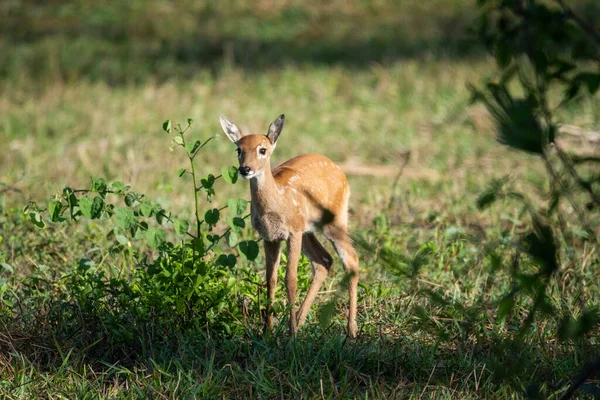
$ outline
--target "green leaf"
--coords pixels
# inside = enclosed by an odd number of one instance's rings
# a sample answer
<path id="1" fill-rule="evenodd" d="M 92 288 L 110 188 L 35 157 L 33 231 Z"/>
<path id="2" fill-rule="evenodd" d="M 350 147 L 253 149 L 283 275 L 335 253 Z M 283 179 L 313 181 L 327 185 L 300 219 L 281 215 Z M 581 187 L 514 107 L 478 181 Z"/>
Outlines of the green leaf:
<path id="1" fill-rule="evenodd" d="M 201 146 L 201 142 L 199 140 L 195 140 L 197 141 L 191 142 L 191 141 L 186 143 L 185 146 L 185 148 L 189 156 L 193 156 L 197 149 Z"/>
<path id="2" fill-rule="evenodd" d="M 206 237 L 210 242 L 214 244 L 219 241 L 220 237 L 221 236 L 214 234 L 216 235 L 207 234 Z"/>
<path id="3" fill-rule="evenodd" d="M 212 189 L 214 185 L 215 179 L 214 175 L 210 174 L 209 175 L 201 178 L 201 184 L 204 189 L 208 190 Z"/>
<path id="4" fill-rule="evenodd" d="M 241 215 L 246 211 L 247 205 L 248 202 L 244 199 L 238 198 L 240 199 L 236 199 L 230 198 L 228 201 L 228 208 L 232 214 L 237 216 Z"/>
<path id="5" fill-rule="evenodd" d="M 106 194 L 107 189 L 107 185 L 104 179 L 102 178 L 98 178 L 96 179 L 92 179 L 92 187 L 91 191 L 99 193 L 102 195 Z"/>
<path id="6" fill-rule="evenodd" d="M 144 195 L 140 195 L 137 193 L 133 192 L 129 192 L 125 197 L 125 204 L 129 207 L 136 207 L 143 196 Z"/>
<path id="7" fill-rule="evenodd" d="M 54 199 L 49 202 L 48 207 L 49 217 L 52 222 L 55 222 L 59 220 L 60 214 L 62 210 L 62 204 L 60 200 Z"/>
<path id="8" fill-rule="evenodd" d="M 44 222 L 41 218 L 40 214 L 37 212 L 30 212 L 29 215 L 30 220 L 39 228 L 43 229 L 46 226 Z"/>
<path id="9" fill-rule="evenodd" d="M 235 217 L 233 218 L 229 218 L 227 219 L 228 223 L 233 230 L 239 231 L 244 228 L 246 224 L 244 219 L 239 217 Z"/>
<path id="10" fill-rule="evenodd" d="M 238 170 L 235 166 L 231 166 L 226 168 L 224 166 L 221 170 L 221 174 L 223 178 L 226 182 L 230 184 L 234 184 L 237 182 L 238 178 Z"/>
<path id="11" fill-rule="evenodd" d="M 125 208 L 117 208 L 115 211 L 115 224 L 119 227 L 123 229 L 129 229 L 135 227 L 137 223 L 137 217 L 135 216 L 133 211 Z"/>
<path id="12" fill-rule="evenodd" d="M 104 200 L 99 196 L 95 196 L 93 200 L 91 206 L 91 217 L 92 219 L 96 219 L 100 217 L 102 213 L 104 206 Z"/>
<path id="13" fill-rule="evenodd" d="M 234 230 L 227 232 L 226 237 L 227 242 L 229 246 L 233 248 L 234 247 L 236 246 L 238 242 L 238 237 Z"/>
<path id="14" fill-rule="evenodd" d="M 188 231 L 189 227 L 189 222 L 185 220 L 181 220 L 177 219 L 174 222 L 174 227 L 176 232 L 181 235 L 185 234 Z"/>
<path id="15" fill-rule="evenodd" d="M 151 202 L 147 201 L 141 204 L 140 210 L 141 214 L 146 217 L 150 217 L 155 213 L 157 206 Z"/>
<path id="16" fill-rule="evenodd" d="M 82 214 L 87 218 L 91 219 L 95 219 L 100 217 L 104 206 L 104 201 L 100 196 L 96 196 L 92 201 L 87 197 L 82 197 L 79 201 L 79 206 Z"/>
<path id="17" fill-rule="evenodd" d="M 158 205 L 155 211 L 156 216 L 156 220 L 160 225 L 164 225 L 169 219 L 169 215 L 167 215 L 167 212 Z"/>
<path id="18" fill-rule="evenodd" d="M 191 118 L 187 118 L 187 123 L 190 127 L 193 123 L 195 121 Z"/>
<path id="19" fill-rule="evenodd" d="M 239 246 L 238 246 L 241 252 L 245 257 L 246 259 L 250 261 L 254 261 L 258 256 L 259 252 L 259 248 L 257 242 L 252 240 L 250 240 L 246 241 L 240 242 Z"/>
<path id="20" fill-rule="evenodd" d="M 163 126 L 162 124 L 163 129 L 166 133 L 170 133 L 171 131 L 172 125 L 172 121 L 170 120 L 166 120 L 165 122 L 164 120 Z"/>
<path id="21" fill-rule="evenodd" d="M 91 219 L 91 215 L 92 201 L 89 197 L 83 197 L 79 199 L 79 207 L 82 214 L 84 216 L 89 219 Z"/>
<path id="22" fill-rule="evenodd" d="M 146 238 L 148 242 L 149 245 L 154 248 L 158 248 L 163 244 L 164 244 L 166 237 L 166 233 L 162 229 L 158 229 L 153 227 L 150 227 L 146 232 Z"/>
<path id="23" fill-rule="evenodd" d="M 182 168 L 178 169 L 177 173 L 178 177 L 182 177 L 186 172 L 186 169 Z"/>
<path id="24" fill-rule="evenodd" d="M 179 145 L 183 145 L 184 143 L 183 137 L 180 135 L 178 135 L 173 138 L 173 142 L 174 142 Z"/>
<path id="25" fill-rule="evenodd" d="M 117 194 L 121 194 L 122 193 L 130 188 L 130 186 L 125 186 L 124 183 L 123 183 L 119 181 L 115 181 L 110 184 L 110 190 Z"/>
<path id="26" fill-rule="evenodd" d="M 218 209 L 214 208 L 214 209 L 206 211 L 205 216 L 204 214 L 204 219 L 209 225 L 213 225 L 213 226 L 219 221 L 220 217 L 220 213 Z"/>
<path id="27" fill-rule="evenodd" d="M 237 260 L 235 256 L 232 254 L 221 254 L 217 259 L 216 264 L 219 265 L 231 268 L 235 266 Z"/>

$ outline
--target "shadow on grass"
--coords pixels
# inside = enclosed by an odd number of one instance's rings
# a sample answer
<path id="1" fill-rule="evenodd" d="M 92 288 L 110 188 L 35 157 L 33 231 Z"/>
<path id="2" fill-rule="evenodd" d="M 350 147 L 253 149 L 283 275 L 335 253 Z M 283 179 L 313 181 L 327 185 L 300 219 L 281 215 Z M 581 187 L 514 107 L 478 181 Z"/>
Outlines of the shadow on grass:
<path id="1" fill-rule="evenodd" d="M 393 398 L 419 394 L 428 391 L 466 396 L 494 397 L 517 393 L 535 395 L 543 387 L 546 395 L 567 385 L 566 379 L 576 372 L 572 357 L 555 353 L 549 358 L 547 348 L 520 340 L 496 338 L 480 342 L 455 343 L 447 340 L 378 335 L 363 335 L 356 340 L 346 339 L 338 325 L 323 331 L 316 325 L 306 325 L 295 341 L 286 335 L 283 322 L 272 336 L 262 337 L 255 334 L 260 328 L 233 337 L 216 339 L 200 329 L 183 334 L 171 334 L 143 344 L 134 339 L 130 344 L 109 343 L 110 339 L 89 344 L 84 348 L 69 348 L 72 338 L 58 339 L 48 334 L 44 339 L 31 337 L 24 341 L 14 334 L 3 337 L 0 354 L 4 354 L 4 360 L 16 370 L 28 364 L 35 370 L 48 375 L 59 374 L 68 366 L 72 371 L 81 371 L 86 365 L 94 370 L 95 385 L 108 386 L 115 380 L 139 380 L 141 376 L 161 375 L 164 379 L 182 374 L 190 378 L 187 390 L 194 392 L 194 387 L 211 382 L 209 392 L 227 397 L 277 396 L 294 397 L 298 395 L 336 397 L 385 395 Z M 8 349 L 7 337 L 13 340 Z"/>

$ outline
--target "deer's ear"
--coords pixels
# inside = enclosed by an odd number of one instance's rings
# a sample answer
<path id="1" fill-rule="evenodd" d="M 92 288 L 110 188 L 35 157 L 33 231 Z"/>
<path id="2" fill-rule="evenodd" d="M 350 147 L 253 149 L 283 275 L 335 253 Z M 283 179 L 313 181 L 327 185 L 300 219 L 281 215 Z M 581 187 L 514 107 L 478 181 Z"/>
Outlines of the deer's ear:
<path id="1" fill-rule="evenodd" d="M 235 143 L 241 139 L 242 135 L 238 127 L 232 122 L 225 117 L 226 116 L 220 115 L 220 123 L 222 128 L 224 132 L 231 141 Z"/>
<path id="2" fill-rule="evenodd" d="M 275 145 L 278 138 L 283 128 L 285 118 L 284 114 L 281 114 L 276 120 L 271 123 L 268 130 L 267 137 L 273 146 Z"/>

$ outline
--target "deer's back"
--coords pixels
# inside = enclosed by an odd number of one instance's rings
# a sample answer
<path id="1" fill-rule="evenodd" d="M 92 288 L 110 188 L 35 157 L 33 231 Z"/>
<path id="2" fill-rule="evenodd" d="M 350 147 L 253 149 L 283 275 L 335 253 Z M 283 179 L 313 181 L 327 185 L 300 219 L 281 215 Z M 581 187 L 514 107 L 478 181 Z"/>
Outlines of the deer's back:
<path id="1" fill-rule="evenodd" d="M 296 157 L 282 164 L 273 170 L 273 175 L 278 186 L 285 191 L 284 195 L 292 201 L 303 202 L 310 214 L 319 214 L 318 210 L 335 213 L 345 212 L 349 194 L 349 186 L 345 175 L 341 168 L 330 159 L 320 154 L 309 154 Z M 318 219 L 318 215 L 313 216 Z"/>

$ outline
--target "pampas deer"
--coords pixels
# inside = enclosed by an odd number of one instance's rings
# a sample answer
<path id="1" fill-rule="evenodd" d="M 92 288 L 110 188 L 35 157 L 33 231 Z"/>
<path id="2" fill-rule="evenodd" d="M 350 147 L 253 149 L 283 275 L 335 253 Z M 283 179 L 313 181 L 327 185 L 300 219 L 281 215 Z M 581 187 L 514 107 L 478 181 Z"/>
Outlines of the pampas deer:
<path id="1" fill-rule="evenodd" d="M 291 312 L 289 329 L 292 337 L 305 321 L 309 310 L 332 265 L 332 257 L 316 238 L 315 231 L 320 230 L 331 243 L 343 262 L 345 271 L 350 274 L 349 291 L 348 333 L 351 338 L 357 335 L 356 314 L 357 310 L 358 258 L 347 233 L 348 217 L 349 184 L 342 169 L 325 156 L 317 154 L 300 155 L 271 170 L 270 159 L 282 130 L 285 118 L 282 113 L 269 127 L 267 135 L 244 135 L 236 125 L 222 115 L 220 119 L 221 126 L 230 140 L 236 144 L 239 163 L 239 176 L 250 181 L 252 226 L 264 240 L 268 302 L 266 312 L 265 328 L 271 331 L 273 327 L 273 317 L 270 307 L 274 300 L 280 256 L 281 241 L 287 241 L 287 262 L 285 282 Z M 297 314 L 295 307 L 297 284 L 297 269 L 301 252 L 307 256 L 313 266 L 313 278 L 306 296 Z"/>

